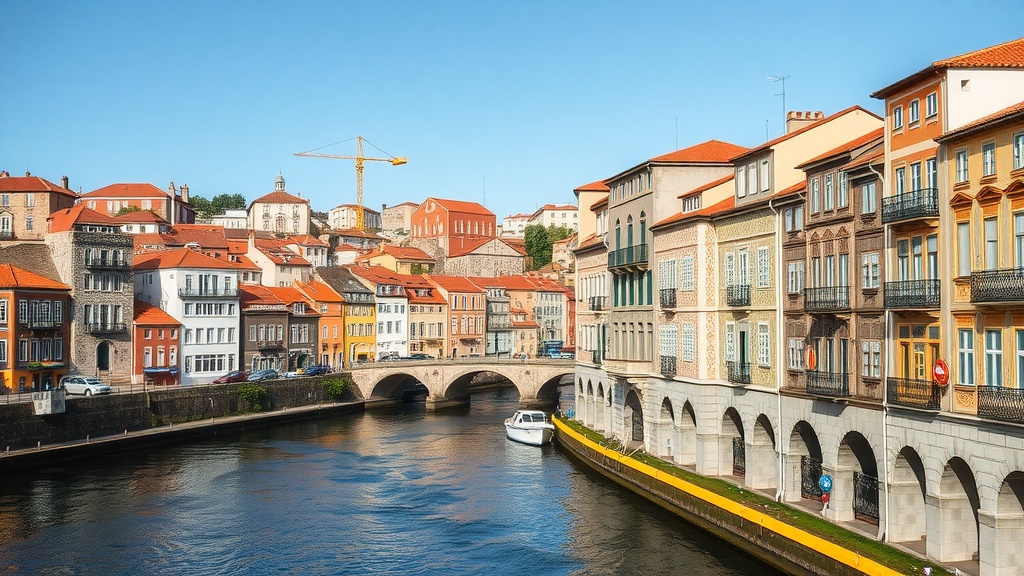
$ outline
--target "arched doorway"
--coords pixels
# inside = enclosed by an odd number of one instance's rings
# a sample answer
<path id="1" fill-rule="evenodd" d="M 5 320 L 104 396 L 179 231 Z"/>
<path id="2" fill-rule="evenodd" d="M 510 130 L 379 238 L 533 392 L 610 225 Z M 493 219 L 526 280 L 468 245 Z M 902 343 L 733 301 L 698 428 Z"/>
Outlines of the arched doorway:
<path id="1" fill-rule="evenodd" d="M 890 495 L 889 518 L 888 522 L 891 542 L 918 542 L 926 537 L 926 481 L 924 464 L 915 449 L 908 446 L 901 449 L 894 464 L 892 479 L 889 485 Z"/>
<path id="2" fill-rule="evenodd" d="M 642 445 L 644 441 L 644 419 L 641 400 L 635 389 L 631 389 L 627 395 L 625 401 L 625 408 L 623 417 L 624 421 L 624 430 L 627 441 L 627 447 L 633 447 L 634 442 Z"/>
<path id="3" fill-rule="evenodd" d="M 775 489 L 777 485 L 777 472 L 776 443 L 774 430 L 768 417 L 764 414 L 760 414 L 754 424 L 750 458 L 750 469 L 747 475 L 747 483 L 752 488 L 762 490 Z"/>
<path id="4" fill-rule="evenodd" d="M 1024 553 L 1021 549 L 1021 543 L 1024 539 L 1024 526 L 1021 521 L 1024 516 L 1024 472 L 1014 471 L 1007 476 L 1000 487 L 997 498 L 995 516 L 990 526 L 988 522 L 981 524 L 981 541 L 993 542 L 992 558 L 980 558 L 982 565 L 992 566 L 991 574 L 1013 574 L 1024 565 Z"/>
<path id="5" fill-rule="evenodd" d="M 719 474 L 723 476 L 732 475 L 745 479 L 746 465 L 746 460 L 743 427 L 740 416 L 735 408 L 729 407 L 722 418 L 721 431 L 719 438 Z"/>
<path id="6" fill-rule="evenodd" d="M 599 431 L 606 432 L 605 413 L 606 408 L 605 393 L 603 384 L 599 382 L 597 389 L 597 394 L 594 418 L 594 428 Z"/>
<path id="7" fill-rule="evenodd" d="M 943 471 L 939 486 L 939 498 L 935 499 L 935 504 L 938 508 L 938 512 L 935 516 L 938 520 L 937 525 L 929 525 L 929 532 L 927 542 L 927 555 L 941 562 L 967 561 L 977 559 L 979 549 L 978 524 L 979 494 L 974 476 L 968 464 L 962 458 L 954 457 L 948 461 Z"/>
<path id="8" fill-rule="evenodd" d="M 669 398 L 664 398 L 662 404 L 657 425 L 657 434 L 655 440 L 658 446 L 654 447 L 658 455 L 666 460 L 673 461 L 677 450 L 676 442 L 674 438 L 675 432 L 675 422 L 673 409 Z"/>
<path id="9" fill-rule="evenodd" d="M 691 404 L 688 400 L 683 406 L 682 412 L 679 419 L 679 432 L 680 444 L 678 452 L 677 463 L 684 465 L 695 465 L 696 461 L 696 456 L 697 436 L 695 414 Z"/>
<path id="10" fill-rule="evenodd" d="M 98 344 L 96 351 L 96 368 L 100 371 L 110 371 L 110 344 L 105 341 Z"/>
<path id="11" fill-rule="evenodd" d="M 801 420 L 795 424 L 790 436 L 788 449 L 785 459 L 785 473 L 786 483 L 784 499 L 789 502 L 796 502 L 802 499 L 820 501 L 821 492 L 818 483 L 821 475 L 822 459 L 822 450 L 815 431 L 809 423 Z"/>
<path id="12" fill-rule="evenodd" d="M 587 382 L 584 406 L 584 421 L 587 426 L 594 426 L 595 417 L 594 419 L 595 404 L 594 389 L 591 381 L 588 380 Z"/>
<path id="13" fill-rule="evenodd" d="M 846 521 L 856 519 L 878 526 L 880 517 L 878 469 L 872 446 L 860 432 L 852 431 L 845 435 L 839 446 L 830 503 L 831 517 L 837 520 Z"/>

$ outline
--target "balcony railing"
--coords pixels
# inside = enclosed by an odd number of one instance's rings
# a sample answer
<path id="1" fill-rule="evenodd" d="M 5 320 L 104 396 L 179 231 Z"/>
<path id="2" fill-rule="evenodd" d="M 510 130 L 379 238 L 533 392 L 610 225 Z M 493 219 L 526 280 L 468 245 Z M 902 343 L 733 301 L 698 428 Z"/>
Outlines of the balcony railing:
<path id="1" fill-rule="evenodd" d="M 677 304 L 677 291 L 673 287 L 659 290 L 660 304 L 660 308 L 676 308 Z"/>
<path id="2" fill-rule="evenodd" d="M 726 286 L 726 302 L 728 306 L 750 306 L 750 284 L 734 284 Z"/>
<path id="3" fill-rule="evenodd" d="M 932 381 L 891 377 L 886 377 L 886 395 L 888 403 L 927 410 L 936 411 L 940 409 L 940 390 Z"/>
<path id="4" fill-rule="evenodd" d="M 47 330 L 58 329 L 62 324 L 62 320 L 49 318 L 24 318 L 20 323 L 32 330 Z"/>
<path id="5" fill-rule="evenodd" d="M 203 289 L 197 288 L 179 287 L 178 292 L 179 297 L 198 298 L 233 297 L 237 297 L 237 289 L 233 287 L 229 288 Z"/>
<path id="6" fill-rule="evenodd" d="M 665 376 L 675 376 L 677 372 L 677 356 L 660 356 L 660 373 Z"/>
<path id="7" fill-rule="evenodd" d="M 806 389 L 807 393 L 820 396 L 837 397 L 847 397 L 850 395 L 849 390 L 849 373 L 844 373 L 813 371 L 806 371 Z"/>
<path id="8" fill-rule="evenodd" d="M 970 283 L 972 303 L 1003 302 L 1019 302 L 1024 301 L 1024 268 L 1010 268 L 1006 269 L 989 270 L 972 272 Z"/>
<path id="9" fill-rule="evenodd" d="M 596 365 L 600 365 L 602 361 L 603 356 L 601 350 L 591 350 L 591 363 Z"/>
<path id="10" fill-rule="evenodd" d="M 648 255 L 647 244 L 640 244 L 638 245 L 622 248 L 609 252 L 608 257 L 608 267 L 611 268 L 642 264 L 646 265 L 648 261 Z"/>
<path id="11" fill-rule="evenodd" d="M 1020 423 L 1024 422 L 1024 388 L 1009 388 L 997 386 L 978 386 L 977 411 L 979 416 L 995 419 Z"/>
<path id="12" fill-rule="evenodd" d="M 6 240 L 13 239 L 14 235 L 13 230 L 4 230 L 0 229 L 0 240 Z"/>
<path id="13" fill-rule="evenodd" d="M 884 282 L 884 307 L 889 308 L 899 309 L 916 308 L 938 308 L 940 304 L 940 279 L 928 279 L 924 280 L 911 280 Z"/>
<path id="14" fill-rule="evenodd" d="M 750 363 L 745 363 L 730 361 L 726 361 L 727 376 L 727 380 L 733 383 L 750 384 L 751 382 Z"/>
<path id="15" fill-rule="evenodd" d="M 85 331 L 90 334 L 113 333 L 122 333 L 127 331 L 127 324 L 123 322 L 98 322 L 94 323 L 89 323 L 85 324 Z"/>
<path id="16" fill-rule="evenodd" d="M 889 223 L 925 217 L 935 217 L 939 215 L 938 192 L 936 188 L 926 188 L 882 198 L 882 223 Z"/>
<path id="17" fill-rule="evenodd" d="M 258 341 L 257 348 L 261 350 L 275 349 L 284 348 L 284 340 L 266 340 L 264 341 Z"/>
<path id="18" fill-rule="evenodd" d="M 607 309 L 607 296 L 590 296 L 588 302 L 590 311 L 602 311 Z"/>
<path id="19" fill-rule="evenodd" d="M 804 310 L 808 312 L 826 312 L 850 310 L 849 286 L 829 286 L 825 287 L 806 288 L 804 292 Z"/>
<path id="20" fill-rule="evenodd" d="M 511 320 L 497 319 L 489 319 L 487 324 L 487 328 L 489 331 L 504 330 L 510 330 L 513 328 Z"/>
<path id="21" fill-rule="evenodd" d="M 96 257 L 85 258 L 85 266 L 92 268 L 126 269 L 131 268 L 131 263 L 123 259 L 106 258 Z"/>

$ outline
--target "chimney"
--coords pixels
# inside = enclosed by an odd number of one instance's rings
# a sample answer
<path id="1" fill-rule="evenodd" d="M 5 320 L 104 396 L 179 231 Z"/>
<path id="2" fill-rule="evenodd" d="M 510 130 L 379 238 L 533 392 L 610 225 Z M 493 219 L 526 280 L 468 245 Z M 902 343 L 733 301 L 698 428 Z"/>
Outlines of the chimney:
<path id="1" fill-rule="evenodd" d="M 169 184 L 168 191 L 169 194 L 172 198 L 176 196 L 177 194 L 176 188 L 173 181 L 172 180 Z"/>
<path id="2" fill-rule="evenodd" d="M 824 113 L 820 111 L 813 112 L 809 111 L 802 112 L 798 111 L 791 111 L 787 113 L 786 124 L 786 135 L 821 120 L 825 117 Z"/>
<path id="3" fill-rule="evenodd" d="M 249 231 L 248 229 L 248 245 L 251 250 L 255 250 L 255 234 L 254 230 L 250 229 Z"/>
<path id="4" fill-rule="evenodd" d="M 180 188 L 181 193 L 182 201 L 186 203 L 188 202 L 188 194 L 189 192 L 188 185 L 183 183 Z"/>
<path id="5" fill-rule="evenodd" d="M 62 187 L 65 189 L 69 189 L 69 180 L 68 176 L 64 175 L 61 180 L 62 182 Z"/>

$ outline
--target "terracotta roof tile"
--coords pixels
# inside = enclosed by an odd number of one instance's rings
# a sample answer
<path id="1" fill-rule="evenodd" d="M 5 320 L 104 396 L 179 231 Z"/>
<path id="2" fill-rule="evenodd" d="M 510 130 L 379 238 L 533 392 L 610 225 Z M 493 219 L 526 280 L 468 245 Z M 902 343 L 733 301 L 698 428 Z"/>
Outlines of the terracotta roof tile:
<path id="1" fill-rule="evenodd" d="M 650 159 L 650 162 L 710 163 L 727 163 L 733 158 L 748 152 L 748 148 L 717 140 L 708 140 L 706 142 Z"/>
<path id="2" fill-rule="evenodd" d="M 181 326 L 182 323 L 157 306 L 135 299 L 134 304 L 133 314 L 136 325 L 144 326 Z"/>
<path id="3" fill-rule="evenodd" d="M 946 59 L 937 61 L 931 64 L 935 67 L 999 67 L 1019 68 L 1024 67 L 1024 37 L 1016 40 L 1010 41 Z"/>
<path id="4" fill-rule="evenodd" d="M 0 264 L 0 288 L 9 289 L 33 289 L 66 290 L 70 291 L 71 287 L 46 277 L 10 264 Z"/>
<path id="5" fill-rule="evenodd" d="M 424 204 L 431 200 L 451 212 L 455 212 L 486 215 L 494 216 L 494 214 L 479 203 L 474 202 L 431 197 L 424 201 Z"/>
<path id="6" fill-rule="evenodd" d="M 250 207 L 254 204 L 258 203 L 265 204 L 309 204 L 309 200 L 301 198 L 283 191 L 276 190 L 258 198 L 251 203 Z"/>
<path id="7" fill-rule="evenodd" d="M 82 195 L 82 198 L 90 199 L 107 198 L 132 198 L 137 197 L 152 198 L 154 197 L 167 199 L 169 196 L 168 192 L 164 191 L 149 183 L 115 183 Z"/>
<path id="8" fill-rule="evenodd" d="M 6 172 L 0 172 L 0 191 L 5 192 L 51 192 L 58 193 L 63 195 L 77 198 L 79 196 L 72 191 L 52 183 L 42 178 L 28 174 L 20 177 L 16 176 L 11 176 Z"/>
<path id="9" fill-rule="evenodd" d="M 119 227 L 122 223 L 108 216 L 87 208 L 85 204 L 79 204 L 71 208 L 56 211 L 50 214 L 47 218 L 49 228 L 49 232 L 62 232 L 72 230 L 75 225 L 93 224 L 107 226 L 115 226 Z"/>
<path id="10" fill-rule="evenodd" d="M 149 210 L 137 211 L 127 212 L 114 217 L 119 222 L 124 224 L 133 223 L 148 224 L 152 223 L 159 224 L 169 224 L 166 220 Z"/>
<path id="11" fill-rule="evenodd" d="M 855 159 L 847 164 L 843 165 L 839 169 L 844 171 L 869 164 L 884 163 L 884 150 L 881 150 L 873 154 L 867 154 Z"/>
<path id="12" fill-rule="evenodd" d="M 320 281 L 315 278 L 311 278 L 309 282 L 294 281 L 294 286 L 304 293 L 308 297 L 316 302 L 337 303 L 344 303 L 344 298 L 326 283 Z"/>
<path id="13" fill-rule="evenodd" d="M 302 303 L 306 304 L 307 312 L 303 315 L 310 316 L 320 316 L 319 312 L 315 307 L 314 303 L 303 293 L 294 287 L 279 287 L 266 287 L 270 292 L 290 307 L 297 303 Z"/>
<path id="14" fill-rule="evenodd" d="M 309 234 L 305 234 L 301 235 L 291 236 L 285 239 L 290 243 L 293 243 L 302 246 L 312 246 L 327 247 L 329 244 Z"/>
<path id="15" fill-rule="evenodd" d="M 690 212 L 682 213 L 678 213 L 654 224 L 651 228 L 659 227 L 679 222 L 690 218 L 709 217 L 731 210 L 735 207 L 735 197 L 731 196 L 714 205 Z"/>
<path id="16" fill-rule="evenodd" d="M 134 258 L 134 269 L 139 270 L 148 270 L 178 268 L 207 269 L 234 270 L 236 266 L 229 262 L 209 256 L 189 248 L 179 248 L 170 250 L 138 254 Z"/>
<path id="17" fill-rule="evenodd" d="M 850 152 L 861 146 L 883 138 L 884 128 L 879 128 L 864 135 L 806 161 L 796 166 L 797 170 L 805 167 L 841 154 Z"/>
<path id="18" fill-rule="evenodd" d="M 584 191 L 589 191 L 608 192 L 610 188 L 605 184 L 603 180 L 599 180 L 576 188 L 573 190 L 577 192 Z"/>
<path id="19" fill-rule="evenodd" d="M 463 277 L 440 275 L 424 274 L 424 278 L 449 292 L 472 293 L 480 293 L 485 291 L 468 279 Z"/>
<path id="20" fill-rule="evenodd" d="M 161 235 L 167 245 L 173 247 L 184 246 L 194 243 L 205 249 L 214 250 L 228 250 L 229 247 L 225 233 L 225 229 L 221 226 L 190 224 L 178 224 Z"/>
<path id="21" fill-rule="evenodd" d="M 941 142 L 987 128 L 991 124 L 995 124 L 1003 120 L 1011 120 L 1024 114 L 1024 101 L 1016 104 L 947 132 L 943 134 L 935 140 Z"/>

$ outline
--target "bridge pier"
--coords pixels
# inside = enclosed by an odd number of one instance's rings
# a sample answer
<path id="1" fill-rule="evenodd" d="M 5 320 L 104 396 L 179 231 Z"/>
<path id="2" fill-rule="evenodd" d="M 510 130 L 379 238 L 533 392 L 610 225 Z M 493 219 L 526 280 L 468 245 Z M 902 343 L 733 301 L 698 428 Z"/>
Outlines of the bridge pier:
<path id="1" fill-rule="evenodd" d="M 520 408 L 525 409 L 535 409 L 550 412 L 554 411 L 556 407 L 556 401 L 552 399 L 524 398 L 520 398 L 519 403 Z"/>
<path id="2" fill-rule="evenodd" d="M 468 397 L 452 399 L 450 398 L 435 398 L 431 396 L 428 396 L 425 401 L 426 409 L 427 412 L 432 412 L 470 404 L 470 398 Z"/>

